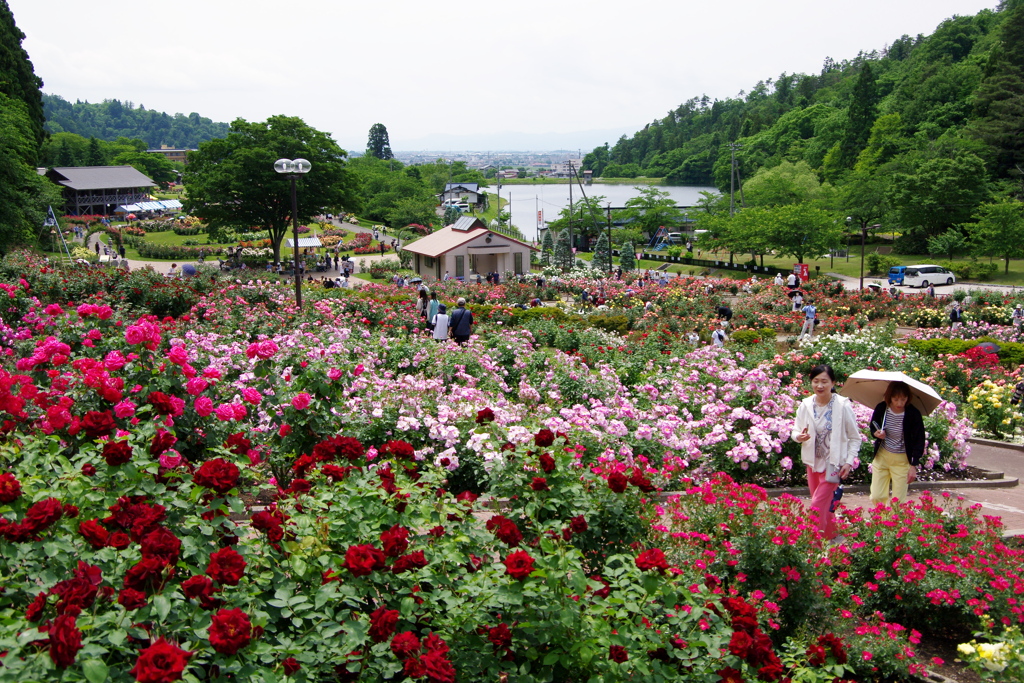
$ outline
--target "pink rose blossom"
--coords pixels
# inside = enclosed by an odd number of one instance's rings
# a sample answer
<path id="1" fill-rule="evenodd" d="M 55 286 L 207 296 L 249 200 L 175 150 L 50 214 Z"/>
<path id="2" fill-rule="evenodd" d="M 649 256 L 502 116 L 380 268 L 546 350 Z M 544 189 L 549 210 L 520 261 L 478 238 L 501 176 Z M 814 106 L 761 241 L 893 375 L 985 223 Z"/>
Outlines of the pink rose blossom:
<path id="1" fill-rule="evenodd" d="M 188 362 L 188 353 L 183 346 L 174 346 L 167 352 L 167 358 L 173 363 L 180 366 Z"/>
<path id="2" fill-rule="evenodd" d="M 131 401 L 126 399 L 118 403 L 114 408 L 114 413 L 117 417 L 122 419 L 130 417 L 134 415 L 137 406 Z"/>
<path id="3" fill-rule="evenodd" d="M 169 449 L 160 455 L 159 460 L 161 466 L 169 469 L 173 469 L 180 465 L 183 459 L 180 453 L 173 449 Z"/>
<path id="4" fill-rule="evenodd" d="M 212 400 L 207 397 L 203 396 L 196 399 L 194 404 L 197 414 L 202 417 L 208 417 L 214 410 L 214 406 Z"/>
<path id="5" fill-rule="evenodd" d="M 259 405 L 262 399 L 262 394 L 255 388 L 248 387 L 242 390 L 242 394 L 243 400 L 254 405 Z"/>
<path id="6" fill-rule="evenodd" d="M 291 402 L 292 406 L 297 410 L 304 410 L 311 404 L 311 397 L 308 393 L 302 392 L 294 397 Z"/>
<path id="7" fill-rule="evenodd" d="M 202 393 L 209 386 L 209 382 L 207 380 L 196 377 L 189 380 L 186 384 L 186 389 L 187 393 L 193 396 L 196 396 Z"/>

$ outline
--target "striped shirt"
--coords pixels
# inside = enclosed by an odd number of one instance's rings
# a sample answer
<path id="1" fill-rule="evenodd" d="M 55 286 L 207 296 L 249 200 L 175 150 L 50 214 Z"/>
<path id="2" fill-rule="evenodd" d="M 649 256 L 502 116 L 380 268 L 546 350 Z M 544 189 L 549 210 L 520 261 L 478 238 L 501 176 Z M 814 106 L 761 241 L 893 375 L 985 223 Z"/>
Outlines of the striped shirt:
<path id="1" fill-rule="evenodd" d="M 892 412 L 888 407 L 885 414 L 885 425 L 884 429 L 886 436 L 884 446 L 890 453 L 905 453 L 906 451 L 903 430 L 903 425 L 905 412 L 897 413 Z"/>

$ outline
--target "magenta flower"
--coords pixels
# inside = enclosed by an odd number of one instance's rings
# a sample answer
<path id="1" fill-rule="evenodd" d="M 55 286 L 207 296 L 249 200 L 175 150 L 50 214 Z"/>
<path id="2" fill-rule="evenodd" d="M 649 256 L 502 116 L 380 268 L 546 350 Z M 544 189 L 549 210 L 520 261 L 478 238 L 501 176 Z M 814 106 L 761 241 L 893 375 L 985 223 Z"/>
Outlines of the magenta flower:
<path id="1" fill-rule="evenodd" d="M 117 417 L 122 419 L 130 417 L 134 415 L 137 406 L 131 401 L 126 399 L 119 402 L 114 408 L 114 413 Z"/>
<path id="2" fill-rule="evenodd" d="M 311 404 L 311 397 L 308 393 L 302 392 L 294 397 L 291 402 L 292 406 L 297 410 L 304 410 Z"/>
<path id="3" fill-rule="evenodd" d="M 195 409 L 198 415 L 205 418 L 214 412 L 214 406 L 212 400 L 209 398 L 204 396 L 196 399 L 195 404 Z"/>

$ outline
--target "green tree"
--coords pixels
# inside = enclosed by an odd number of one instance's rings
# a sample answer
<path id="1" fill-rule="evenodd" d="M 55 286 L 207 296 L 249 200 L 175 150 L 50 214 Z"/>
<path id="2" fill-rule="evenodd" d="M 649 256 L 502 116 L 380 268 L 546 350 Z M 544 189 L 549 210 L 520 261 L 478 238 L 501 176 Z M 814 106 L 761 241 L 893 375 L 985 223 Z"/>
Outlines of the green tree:
<path id="1" fill-rule="evenodd" d="M 778 256 L 792 256 L 801 264 L 808 258 L 817 258 L 826 254 L 841 243 L 844 228 L 835 214 L 805 203 L 773 207 L 747 209 L 737 214 L 731 239 L 736 251 L 762 251 L 774 250 Z"/>
<path id="2" fill-rule="evenodd" d="M 814 171 L 805 160 L 794 163 L 783 161 L 776 166 L 770 168 L 764 167 L 758 170 L 755 175 L 742 185 L 746 204 L 755 207 L 769 207 L 787 205 L 825 199 L 831 186 L 823 186 L 819 181 Z"/>
<path id="3" fill-rule="evenodd" d="M 390 145 L 388 132 L 385 126 L 380 123 L 375 123 L 369 130 L 366 154 L 382 160 L 389 160 L 394 158 Z"/>
<path id="4" fill-rule="evenodd" d="M 1006 10 L 1006 14 L 999 31 L 999 39 L 990 56 L 985 75 L 974 96 L 974 112 L 977 118 L 970 124 L 970 130 L 993 150 L 997 174 L 1006 176 L 1011 169 L 1019 169 L 1024 162 L 1024 3 L 1016 3 Z"/>
<path id="5" fill-rule="evenodd" d="M 461 213 L 457 207 L 449 205 L 444 209 L 443 224 L 446 226 L 454 224 L 461 216 Z"/>
<path id="6" fill-rule="evenodd" d="M 275 260 L 279 260 L 281 243 L 290 225 L 291 211 L 290 179 L 274 170 L 275 160 L 282 158 L 304 158 L 311 162 L 311 171 L 298 179 L 298 216 L 300 221 L 307 221 L 325 209 L 355 209 L 356 204 L 353 180 L 346 171 L 344 159 L 347 155 L 328 134 L 314 129 L 297 117 L 274 116 L 261 123 L 238 119 L 231 124 L 231 131 L 226 138 L 201 143 L 198 152 L 191 154 L 183 178 L 188 194 L 186 209 L 205 219 L 213 229 L 226 227 L 249 228 L 257 226 L 270 232 Z"/>
<path id="7" fill-rule="evenodd" d="M 381 160 L 368 154 L 348 162 L 348 170 L 357 182 L 362 200 L 361 216 L 397 227 L 403 227 L 410 222 L 416 222 L 430 226 L 437 221 L 435 210 L 437 202 L 435 196 L 422 177 L 422 173 L 411 173 L 398 160 Z"/>
<path id="8" fill-rule="evenodd" d="M 944 254 L 948 259 L 952 260 L 955 253 L 965 252 L 970 245 L 970 241 L 962 230 L 957 228 L 952 228 L 939 235 L 928 238 L 927 242 L 929 253 L 934 254 Z"/>
<path id="9" fill-rule="evenodd" d="M 630 272 L 636 269 L 635 248 L 633 242 L 627 241 L 622 246 L 620 250 L 620 266 L 623 272 Z"/>
<path id="10" fill-rule="evenodd" d="M 86 165 L 93 166 L 101 166 L 105 165 L 105 158 L 98 139 L 92 136 L 89 140 L 89 145 L 86 157 Z"/>
<path id="11" fill-rule="evenodd" d="M 887 178 L 882 174 L 862 170 L 858 168 L 848 175 L 846 181 L 839 189 L 839 201 L 845 213 L 858 228 L 863 232 L 882 218 L 885 214 L 887 209 L 886 198 L 886 188 Z"/>
<path id="12" fill-rule="evenodd" d="M 7 95 L 10 99 L 22 102 L 25 106 L 24 114 L 27 118 L 30 129 L 33 148 L 33 163 L 44 138 L 44 128 L 45 118 L 41 90 L 43 82 L 34 72 L 33 65 L 21 44 L 26 36 L 17 26 L 7 0 L 0 0 L 0 94 Z"/>
<path id="13" fill-rule="evenodd" d="M 631 227 L 638 228 L 648 236 L 653 235 L 660 227 L 664 226 L 671 231 L 683 222 L 683 212 L 675 207 L 675 202 L 669 193 L 650 186 L 646 187 L 637 186 L 633 189 L 638 191 L 639 195 L 626 201 L 626 209 L 620 213 L 620 218 L 624 219 Z"/>
<path id="14" fill-rule="evenodd" d="M 612 257 L 611 252 L 611 246 L 606 232 L 602 232 L 599 237 L 595 246 L 592 264 L 597 271 L 607 272 L 611 270 Z"/>
<path id="15" fill-rule="evenodd" d="M 578 239 L 577 244 L 589 245 L 589 236 L 598 234 L 606 225 L 603 211 L 603 205 L 606 199 L 605 195 L 597 195 L 574 201 L 571 205 L 562 208 L 557 219 L 549 222 L 549 229 L 560 230 L 569 228 L 569 218 L 572 217 L 573 239 Z M 584 247 L 585 251 L 590 247 Z"/>
<path id="16" fill-rule="evenodd" d="M 1003 257 L 1005 264 L 1004 273 L 1008 273 L 1010 259 L 1024 257 L 1024 202 L 1009 200 L 980 206 L 977 213 L 977 222 L 967 225 L 976 254 Z"/>
<path id="17" fill-rule="evenodd" d="M 160 186 L 166 188 L 168 184 L 177 179 L 177 174 L 173 165 L 167 158 L 160 154 L 144 152 L 122 152 L 112 159 L 111 165 L 130 165 L 140 172 L 146 175 Z"/>
<path id="18" fill-rule="evenodd" d="M 554 250 L 554 241 L 552 237 L 552 230 L 549 228 L 544 231 L 544 235 L 541 242 L 541 254 L 540 258 L 542 266 L 548 266 L 552 265 Z"/>
<path id="19" fill-rule="evenodd" d="M 67 167 L 77 166 L 77 159 L 75 154 L 68 142 L 62 139 L 57 150 L 56 162 L 56 166 Z"/>
<path id="20" fill-rule="evenodd" d="M 564 272 L 572 269 L 575 264 L 575 258 L 570 245 L 568 231 L 563 229 L 558 235 L 554 250 L 554 266 L 558 267 Z"/>
<path id="21" fill-rule="evenodd" d="M 62 203 L 60 192 L 54 184 L 36 172 L 35 164 L 37 149 L 35 134 L 28 108 L 24 103 L 0 93 L 0 247 L 31 243 L 43 225 L 48 204 L 58 209 Z"/>
<path id="22" fill-rule="evenodd" d="M 848 111 L 848 122 L 841 146 L 842 165 L 847 168 L 852 167 L 862 149 L 867 145 L 872 128 L 877 115 L 878 97 L 875 82 L 876 80 L 870 62 L 864 62 L 859 75 L 854 85 L 851 102 Z"/>

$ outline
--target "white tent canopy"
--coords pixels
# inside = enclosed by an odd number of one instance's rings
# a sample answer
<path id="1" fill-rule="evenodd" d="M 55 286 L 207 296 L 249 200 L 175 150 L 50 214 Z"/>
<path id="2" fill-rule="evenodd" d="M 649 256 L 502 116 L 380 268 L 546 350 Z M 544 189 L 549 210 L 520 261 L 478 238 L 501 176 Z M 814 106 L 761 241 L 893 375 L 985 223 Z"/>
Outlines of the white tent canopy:
<path id="1" fill-rule="evenodd" d="M 115 210 L 116 213 L 127 213 L 141 211 L 174 210 L 183 208 L 180 200 L 162 200 L 160 201 L 152 201 L 118 206 Z"/>
<path id="2" fill-rule="evenodd" d="M 298 239 L 299 245 L 298 243 L 299 248 L 318 248 L 323 246 L 323 245 L 318 237 L 301 237 Z M 286 245 L 289 248 L 294 248 L 293 239 L 288 237 Z"/>

